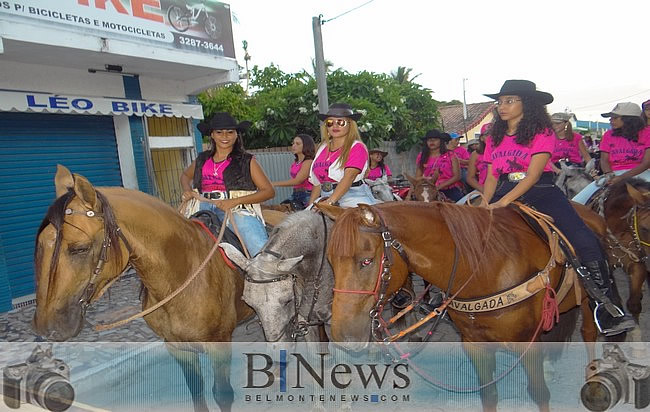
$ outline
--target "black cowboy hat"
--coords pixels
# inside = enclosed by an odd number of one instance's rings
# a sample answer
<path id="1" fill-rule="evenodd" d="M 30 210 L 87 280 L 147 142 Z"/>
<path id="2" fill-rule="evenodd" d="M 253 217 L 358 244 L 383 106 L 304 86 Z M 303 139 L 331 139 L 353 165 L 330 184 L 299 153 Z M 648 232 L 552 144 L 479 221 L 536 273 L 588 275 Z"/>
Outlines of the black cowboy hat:
<path id="1" fill-rule="evenodd" d="M 424 137 L 422 137 L 422 141 L 426 143 L 427 140 L 431 138 L 435 138 L 439 139 L 443 142 L 447 142 L 451 140 L 451 138 L 449 134 L 445 133 L 442 132 L 437 129 L 432 129 L 428 131 L 427 131 Z"/>
<path id="2" fill-rule="evenodd" d="M 537 90 L 534 82 L 526 80 L 506 80 L 498 93 L 492 94 L 483 94 L 492 99 L 496 100 L 501 96 L 505 95 L 524 96 L 530 96 L 538 100 L 541 104 L 546 105 L 552 103 L 554 99 L 551 94 Z"/>
<path id="3" fill-rule="evenodd" d="M 249 128 L 253 124 L 249 121 L 243 121 L 239 123 L 227 112 L 217 112 L 212 117 L 201 122 L 197 125 L 197 129 L 205 136 L 210 135 L 213 130 L 234 130 L 243 131 Z"/>
<path id="4" fill-rule="evenodd" d="M 349 118 L 357 122 L 362 115 L 362 114 L 358 112 L 354 112 L 349 104 L 343 103 L 334 103 L 329 106 L 327 114 L 319 113 L 318 118 L 323 121 L 330 117 L 341 117 Z"/>

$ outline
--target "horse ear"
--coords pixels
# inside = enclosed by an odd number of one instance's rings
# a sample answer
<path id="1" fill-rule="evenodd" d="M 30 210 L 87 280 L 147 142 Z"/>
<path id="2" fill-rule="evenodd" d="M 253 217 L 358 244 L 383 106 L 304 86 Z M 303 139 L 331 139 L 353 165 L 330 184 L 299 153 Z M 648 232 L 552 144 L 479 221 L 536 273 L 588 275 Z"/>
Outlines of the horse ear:
<path id="1" fill-rule="evenodd" d="M 230 244 L 225 242 L 219 244 L 219 245 L 229 259 L 239 267 L 245 271 L 250 263 L 250 260 L 245 257 L 237 248 Z"/>
<path id="2" fill-rule="evenodd" d="M 96 206 L 97 202 L 97 198 L 96 191 L 94 187 L 84 176 L 77 174 L 73 174 L 74 180 L 74 189 L 75 193 L 80 200 L 88 207 L 93 210 Z"/>
<path id="3" fill-rule="evenodd" d="M 283 259 L 278 262 L 277 264 L 277 268 L 280 273 L 285 273 L 289 272 L 303 259 L 303 255 L 296 257 Z"/>
<path id="4" fill-rule="evenodd" d="M 67 190 L 74 188 L 74 179 L 72 173 L 64 166 L 60 164 L 57 164 L 57 171 L 55 177 L 55 182 L 56 196 L 57 198 L 63 195 L 69 191 Z"/>
<path id="5" fill-rule="evenodd" d="M 357 204 L 363 221 L 366 226 L 376 226 L 378 220 L 376 216 L 375 211 L 369 205 L 365 204 Z"/>
<path id="6" fill-rule="evenodd" d="M 626 183 L 627 192 L 633 200 L 635 204 L 643 204 L 647 201 L 643 193 L 639 190 L 630 184 Z"/>
<path id="7" fill-rule="evenodd" d="M 328 204 L 324 202 L 318 202 L 313 205 L 320 210 L 327 216 L 333 220 L 335 220 L 346 210 L 340 207 Z"/>
<path id="8" fill-rule="evenodd" d="M 412 185 L 414 186 L 418 181 L 417 179 L 413 177 L 406 173 L 404 173 L 404 175 L 411 184 Z"/>

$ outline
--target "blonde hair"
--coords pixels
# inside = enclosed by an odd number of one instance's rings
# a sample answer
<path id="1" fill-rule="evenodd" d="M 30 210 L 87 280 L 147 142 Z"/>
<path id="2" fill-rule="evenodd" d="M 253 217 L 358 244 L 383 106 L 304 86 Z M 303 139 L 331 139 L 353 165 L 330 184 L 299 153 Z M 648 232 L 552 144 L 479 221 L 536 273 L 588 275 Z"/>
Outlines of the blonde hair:
<path id="1" fill-rule="evenodd" d="M 348 160 L 351 148 L 355 141 L 362 141 L 361 138 L 356 121 L 346 117 L 345 119 L 349 122 L 349 128 L 348 133 L 345 138 L 341 153 L 336 163 L 339 167 L 343 167 Z M 326 121 L 321 124 L 321 145 L 330 145 L 331 137 L 327 131 Z"/>

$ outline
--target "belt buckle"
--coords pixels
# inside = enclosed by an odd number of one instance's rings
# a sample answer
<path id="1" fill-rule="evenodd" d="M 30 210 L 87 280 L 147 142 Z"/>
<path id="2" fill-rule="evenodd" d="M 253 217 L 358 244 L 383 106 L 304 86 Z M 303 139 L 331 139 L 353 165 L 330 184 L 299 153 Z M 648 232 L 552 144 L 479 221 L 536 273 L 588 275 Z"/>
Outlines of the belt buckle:
<path id="1" fill-rule="evenodd" d="M 333 190 L 333 183 L 331 182 L 323 182 L 321 185 L 322 190 L 328 192 Z"/>
<path id="2" fill-rule="evenodd" d="M 517 182 L 522 180 L 526 177 L 526 173 L 524 172 L 513 172 L 508 174 L 508 180 L 511 182 Z"/>

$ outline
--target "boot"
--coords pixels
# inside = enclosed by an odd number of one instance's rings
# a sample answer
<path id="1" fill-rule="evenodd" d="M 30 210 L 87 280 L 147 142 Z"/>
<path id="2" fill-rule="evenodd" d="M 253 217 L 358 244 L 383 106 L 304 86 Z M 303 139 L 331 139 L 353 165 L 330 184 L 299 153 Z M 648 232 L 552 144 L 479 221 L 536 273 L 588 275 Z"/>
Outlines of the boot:
<path id="1" fill-rule="evenodd" d="M 607 336 L 614 336 L 631 330 L 636 327 L 636 323 L 633 317 L 625 312 L 621 303 L 612 278 L 610 274 L 608 262 L 606 260 L 586 262 L 584 265 L 589 272 L 591 279 L 602 293 L 612 302 L 610 303 L 600 302 L 589 295 L 590 303 L 596 324 L 600 332 Z"/>

